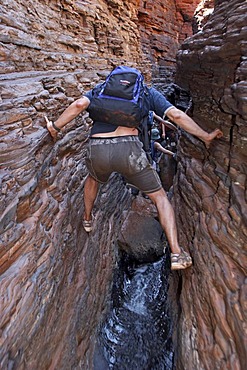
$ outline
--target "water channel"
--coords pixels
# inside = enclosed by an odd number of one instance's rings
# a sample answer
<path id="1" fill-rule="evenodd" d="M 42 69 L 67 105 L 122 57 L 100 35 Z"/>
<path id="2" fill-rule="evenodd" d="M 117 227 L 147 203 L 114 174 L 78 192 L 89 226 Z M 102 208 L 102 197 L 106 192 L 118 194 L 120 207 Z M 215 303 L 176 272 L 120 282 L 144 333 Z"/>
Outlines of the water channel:
<path id="1" fill-rule="evenodd" d="M 170 273 L 170 269 L 167 255 L 152 263 L 140 264 L 124 255 L 121 259 L 115 273 L 112 292 L 111 309 L 101 327 L 98 340 L 98 346 L 95 361 L 94 370 L 172 370 L 173 364 L 172 327 L 167 303 L 168 277 Z"/>

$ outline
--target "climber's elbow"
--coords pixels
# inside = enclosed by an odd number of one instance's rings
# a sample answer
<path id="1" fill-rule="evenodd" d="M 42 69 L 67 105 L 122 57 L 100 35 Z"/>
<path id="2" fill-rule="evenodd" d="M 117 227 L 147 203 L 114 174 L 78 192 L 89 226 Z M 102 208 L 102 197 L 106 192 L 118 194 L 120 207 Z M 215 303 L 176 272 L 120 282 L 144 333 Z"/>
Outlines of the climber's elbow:
<path id="1" fill-rule="evenodd" d="M 185 113 L 182 111 L 174 107 L 175 108 L 171 108 L 167 113 L 168 118 L 173 121 L 173 122 L 178 123 L 184 118 Z"/>
<path id="2" fill-rule="evenodd" d="M 78 111 L 82 111 L 86 109 L 87 109 L 88 105 L 89 107 L 90 101 L 87 97 L 84 96 L 84 97 L 78 99 L 74 102 L 76 109 L 80 110 Z"/>

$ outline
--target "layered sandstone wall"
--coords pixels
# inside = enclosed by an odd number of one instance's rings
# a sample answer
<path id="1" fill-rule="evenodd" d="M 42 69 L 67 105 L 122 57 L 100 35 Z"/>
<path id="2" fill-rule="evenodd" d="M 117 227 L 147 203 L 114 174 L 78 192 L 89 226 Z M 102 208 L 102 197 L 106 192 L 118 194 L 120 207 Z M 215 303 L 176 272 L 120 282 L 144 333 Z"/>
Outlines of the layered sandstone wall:
<path id="1" fill-rule="evenodd" d="M 0 368 L 26 369 L 80 369 L 91 368 L 95 331 L 106 305 L 113 266 L 116 256 L 115 239 L 121 225 L 123 210 L 130 206 L 130 197 L 120 177 L 112 179 L 109 185 L 102 188 L 95 211 L 97 230 L 89 239 L 81 227 L 83 208 L 82 190 L 86 174 L 84 162 L 85 144 L 89 128 L 86 114 L 82 114 L 76 121 L 75 126 L 69 125 L 64 135 L 54 144 L 45 128 L 44 113 L 52 120 L 72 101 L 97 82 L 116 64 L 125 63 L 141 67 L 150 81 L 153 63 L 158 63 L 159 55 L 166 58 L 173 70 L 181 25 L 174 12 L 174 1 L 147 2 L 114 0 L 110 1 L 34 0 L 2 0 L 0 6 L 0 180 L 1 201 L 0 208 L 0 289 L 1 293 L 0 310 Z M 145 6 L 152 22 L 152 29 L 142 19 Z M 164 15 L 167 22 L 161 22 Z"/>
<path id="2" fill-rule="evenodd" d="M 61 139 L 54 144 L 45 129 L 44 114 L 54 118 L 74 99 L 101 79 L 118 62 L 140 66 L 150 82 L 152 76 L 162 78 L 161 71 L 165 66 L 165 81 L 174 75 L 175 57 L 179 43 L 192 32 L 187 26 L 199 1 L 93 1 L 51 0 L 37 1 L 2 0 L 0 7 L 0 84 L 1 94 L 0 117 L 0 177 L 1 191 L 0 234 L 0 313 L 0 368 L 45 369 L 91 368 L 95 331 L 106 305 L 112 271 L 116 256 L 115 239 L 123 220 L 123 210 L 129 207 L 131 199 L 120 177 L 114 177 L 108 185 L 102 188 L 95 210 L 97 229 L 89 239 L 81 227 L 83 208 L 82 189 L 86 174 L 84 162 L 85 149 L 84 145 L 89 127 L 86 113 L 77 119 L 74 127 L 70 125 Z M 208 151 L 200 142 L 187 135 L 182 135 L 176 191 L 176 201 L 180 238 L 189 247 L 194 258 L 194 268 L 184 273 L 181 303 L 183 308 L 180 325 L 178 343 L 180 350 L 178 366 L 182 369 L 242 369 L 245 357 L 244 340 L 244 249 L 246 245 L 246 212 L 244 195 L 246 191 L 246 17 L 246 2 L 238 0 L 218 0 L 216 11 L 203 31 L 193 38 L 188 39 L 179 53 L 177 83 L 191 92 L 194 102 L 193 118 L 208 131 L 217 126 L 223 129 L 225 136 Z"/>
<path id="3" fill-rule="evenodd" d="M 246 226 L 247 216 L 246 195 L 247 131 L 246 127 L 247 113 L 246 97 L 247 93 L 247 50 L 246 46 L 247 34 L 247 2 L 242 0 L 218 1 L 214 13 L 201 32 L 186 40 L 178 54 L 177 84 L 190 91 L 194 104 L 192 115 L 196 122 L 208 131 L 220 126 L 224 133 L 224 138 L 212 144 L 208 151 L 199 141 L 187 135 L 181 136 L 178 170 L 176 181 L 176 204 L 181 241 L 188 245 L 194 260 L 194 268 L 184 273 L 182 293 L 180 299 L 183 313 L 180 320 L 179 351 L 178 357 L 179 369 L 244 369 L 246 365 L 246 264 L 247 231 Z"/>

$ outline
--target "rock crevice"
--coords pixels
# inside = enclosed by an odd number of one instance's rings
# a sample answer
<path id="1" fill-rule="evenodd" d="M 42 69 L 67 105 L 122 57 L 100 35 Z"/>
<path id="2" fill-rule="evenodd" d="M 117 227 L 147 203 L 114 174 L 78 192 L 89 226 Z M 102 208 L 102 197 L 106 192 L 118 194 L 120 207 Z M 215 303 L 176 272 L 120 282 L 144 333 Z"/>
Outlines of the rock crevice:
<path id="1" fill-rule="evenodd" d="M 0 367 L 24 369 L 79 369 L 92 368 L 96 329 L 106 308 L 117 254 L 116 236 L 120 233 L 124 218 L 124 211 L 130 208 L 132 199 L 120 176 L 114 175 L 106 186 L 101 187 L 95 210 L 97 227 L 88 238 L 81 226 L 83 207 L 83 185 L 87 173 L 84 162 L 86 140 L 91 123 L 85 112 L 68 126 L 59 141 L 53 142 L 45 127 L 44 114 L 55 120 L 68 104 L 105 77 L 115 64 L 128 64 L 142 69 L 148 82 L 154 81 L 159 89 L 174 79 L 177 64 L 176 83 L 191 94 L 193 101 L 192 117 L 207 131 L 220 127 L 224 132 L 224 138 L 214 143 L 208 152 L 200 141 L 182 132 L 179 143 L 178 169 L 174 187 L 174 199 L 181 242 L 191 250 L 195 266 L 182 274 L 180 300 L 182 310 L 176 342 L 178 352 L 177 369 L 244 368 L 244 276 L 246 237 L 246 60 L 246 2 L 239 0 L 216 0 L 215 12 L 209 16 L 202 30 L 192 37 L 193 15 L 200 1 L 171 0 L 161 1 L 69 1 L 65 0 L 39 1 L 2 0 L 0 7 L 0 188 L 1 195 L 0 214 L 0 329 Z"/>

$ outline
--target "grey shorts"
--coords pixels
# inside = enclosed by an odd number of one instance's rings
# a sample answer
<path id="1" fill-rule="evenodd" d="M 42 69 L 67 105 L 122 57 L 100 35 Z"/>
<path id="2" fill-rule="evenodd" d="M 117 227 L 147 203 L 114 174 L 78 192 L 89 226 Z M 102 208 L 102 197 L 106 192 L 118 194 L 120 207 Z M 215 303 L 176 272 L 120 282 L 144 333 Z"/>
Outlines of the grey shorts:
<path id="1" fill-rule="evenodd" d="M 113 172 L 116 172 L 120 174 L 125 178 L 126 182 L 136 187 L 141 191 L 145 193 L 151 193 L 160 190 L 162 186 L 160 179 L 156 171 L 151 166 L 142 147 L 142 143 L 137 136 L 120 136 L 122 137 L 104 138 L 90 138 L 90 139 L 87 145 L 86 166 L 91 176 L 100 183 L 106 183 Z"/>

